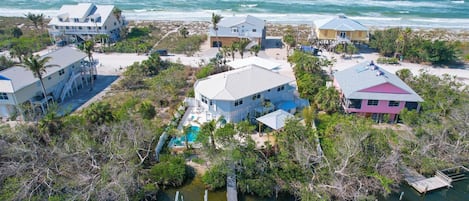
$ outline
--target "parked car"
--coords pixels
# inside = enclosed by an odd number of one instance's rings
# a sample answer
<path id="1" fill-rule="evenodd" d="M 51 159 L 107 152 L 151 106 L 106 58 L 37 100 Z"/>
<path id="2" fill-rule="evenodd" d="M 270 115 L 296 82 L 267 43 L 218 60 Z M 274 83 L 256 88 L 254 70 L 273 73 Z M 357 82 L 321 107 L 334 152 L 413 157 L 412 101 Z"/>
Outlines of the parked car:
<path id="1" fill-rule="evenodd" d="M 158 50 L 150 50 L 149 54 L 156 53 L 157 53 L 161 56 L 167 56 L 169 55 L 167 49 L 160 49 Z"/>

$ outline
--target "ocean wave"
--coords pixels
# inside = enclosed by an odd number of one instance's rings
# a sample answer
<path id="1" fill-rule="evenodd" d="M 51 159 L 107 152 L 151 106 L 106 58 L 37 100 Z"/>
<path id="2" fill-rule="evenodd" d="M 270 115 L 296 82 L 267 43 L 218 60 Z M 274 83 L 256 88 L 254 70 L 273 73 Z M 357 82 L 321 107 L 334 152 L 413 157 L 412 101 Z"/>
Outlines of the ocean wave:
<path id="1" fill-rule="evenodd" d="M 241 7 L 246 8 L 252 8 L 257 7 L 257 4 L 240 4 Z"/>
<path id="2" fill-rule="evenodd" d="M 212 12 L 218 13 L 223 16 L 244 15 L 249 14 L 266 20 L 271 23 L 305 24 L 311 25 L 313 20 L 324 19 L 337 16 L 334 14 L 316 14 L 280 13 L 271 13 L 267 10 L 256 8 L 256 12 L 245 12 L 241 13 L 226 9 L 217 10 L 217 9 L 198 10 L 189 12 L 148 9 L 123 10 L 123 15 L 129 20 L 160 20 L 165 21 L 169 20 L 186 21 L 210 21 Z M 358 21 L 367 26 L 380 27 L 394 27 L 398 26 L 403 27 L 440 28 L 457 29 L 469 29 L 469 19 L 461 18 L 442 18 L 400 17 L 372 16 L 375 14 L 368 14 L 371 16 L 348 16 L 352 19 L 358 20 Z M 0 8 L 0 15 L 5 16 L 24 16 L 24 14 L 29 12 L 37 14 L 42 13 L 47 17 L 55 16 L 59 10 L 46 10 L 24 9 L 10 9 Z"/>

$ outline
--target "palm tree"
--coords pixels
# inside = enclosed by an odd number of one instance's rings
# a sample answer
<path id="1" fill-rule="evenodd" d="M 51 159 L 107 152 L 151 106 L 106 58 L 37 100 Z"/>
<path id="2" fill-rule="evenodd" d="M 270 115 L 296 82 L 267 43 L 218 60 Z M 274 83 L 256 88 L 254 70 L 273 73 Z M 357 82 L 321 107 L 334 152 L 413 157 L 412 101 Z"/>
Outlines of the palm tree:
<path id="1" fill-rule="evenodd" d="M 41 27 L 43 26 L 44 14 L 36 14 L 38 15 L 29 12 L 28 14 L 25 14 L 25 17 L 31 21 L 34 25 L 36 29 L 38 29 L 38 25 L 41 25 Z"/>
<path id="2" fill-rule="evenodd" d="M 53 67 L 59 65 L 51 64 L 46 64 L 51 58 L 52 57 L 47 57 L 41 58 L 37 55 L 34 56 L 32 55 L 29 56 L 23 59 L 23 63 L 21 64 L 20 65 L 33 72 L 33 75 L 39 79 L 41 85 L 44 98 L 47 100 L 47 94 L 43 81 L 43 74 L 46 73 L 46 68 Z M 46 104 L 49 109 L 49 105 L 47 101 L 46 100 Z"/>
<path id="3" fill-rule="evenodd" d="M 287 55 L 288 57 L 291 47 L 292 47 L 296 45 L 296 41 L 293 35 L 291 34 L 287 34 L 283 36 L 283 42 L 287 44 Z"/>
<path id="4" fill-rule="evenodd" d="M 253 54 L 256 56 L 258 56 L 258 54 L 260 51 L 260 46 L 259 45 L 255 45 L 251 47 L 250 50 L 251 54 L 255 53 Z"/>
<path id="5" fill-rule="evenodd" d="M 92 53 L 94 46 L 94 42 L 91 40 L 87 40 L 89 41 L 85 41 L 83 48 L 88 57 L 89 61 L 89 65 L 90 79 L 90 91 L 93 90 L 93 67 L 92 69 L 93 64 L 93 60 Z"/>
<path id="6" fill-rule="evenodd" d="M 212 16 L 211 20 L 213 28 L 215 31 L 216 36 L 217 40 L 217 46 L 219 52 L 220 50 L 220 42 L 218 36 L 218 24 L 223 17 L 220 15 L 213 13 L 212 12 Z"/>
<path id="7" fill-rule="evenodd" d="M 242 59 L 244 55 L 244 52 L 247 46 L 248 46 L 250 42 L 248 39 L 244 39 L 245 38 L 241 39 L 241 40 L 237 42 L 238 46 L 238 50 L 241 57 Z"/>
<path id="8" fill-rule="evenodd" d="M 122 10 L 117 7 L 114 7 L 112 11 L 113 14 L 119 22 L 121 22 L 120 19 L 121 21 Z"/>
<path id="9" fill-rule="evenodd" d="M 235 42 L 233 43 L 229 46 L 228 45 L 228 50 L 231 56 L 233 61 L 235 60 L 235 52 L 236 52 L 238 48 L 237 45 L 239 45 Z"/>
<path id="10" fill-rule="evenodd" d="M 184 27 L 180 29 L 179 33 L 185 38 L 187 38 L 187 37 L 189 33 L 189 32 L 186 27 Z"/>

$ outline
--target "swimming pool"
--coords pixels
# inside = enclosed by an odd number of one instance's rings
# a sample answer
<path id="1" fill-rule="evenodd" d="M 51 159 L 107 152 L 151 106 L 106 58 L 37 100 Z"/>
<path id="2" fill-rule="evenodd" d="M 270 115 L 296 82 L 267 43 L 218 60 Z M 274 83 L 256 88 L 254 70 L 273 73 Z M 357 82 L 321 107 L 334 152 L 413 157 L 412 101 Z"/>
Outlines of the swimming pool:
<path id="1" fill-rule="evenodd" d="M 197 126 L 191 126 L 190 130 L 185 136 L 175 137 L 172 138 L 169 144 L 170 147 L 177 146 L 185 146 L 185 145 L 186 136 L 189 144 L 193 144 L 195 141 L 199 132 L 200 128 Z"/>

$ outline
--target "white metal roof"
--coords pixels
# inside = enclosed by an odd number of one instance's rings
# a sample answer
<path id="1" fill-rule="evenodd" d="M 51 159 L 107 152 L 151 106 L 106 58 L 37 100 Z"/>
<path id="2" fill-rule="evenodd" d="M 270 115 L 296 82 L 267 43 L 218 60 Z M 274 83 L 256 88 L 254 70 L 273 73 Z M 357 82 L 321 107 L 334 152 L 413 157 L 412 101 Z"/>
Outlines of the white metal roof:
<path id="1" fill-rule="evenodd" d="M 369 65 L 369 62 L 364 62 L 347 69 L 335 73 L 334 77 L 341 89 L 345 97 L 351 99 L 365 99 L 384 100 L 407 101 L 423 102 L 423 99 L 419 95 L 396 75 L 376 66 L 376 69 Z M 408 93 L 390 93 L 364 92 L 363 90 L 383 84 L 390 84 Z"/>
<path id="2" fill-rule="evenodd" d="M 57 16 L 53 17 L 49 23 L 49 25 L 66 26 L 102 26 L 107 19 L 112 13 L 114 6 L 112 5 L 96 5 L 92 3 L 80 3 L 76 5 L 63 5 L 58 12 Z M 86 22 L 75 22 L 69 19 L 75 18 L 82 19 L 90 16 L 95 17 L 100 16 L 101 20 L 97 22 L 92 22 L 89 20 Z M 70 18 L 66 21 L 60 21 L 58 16 L 65 18 Z"/>
<path id="3" fill-rule="evenodd" d="M 46 54 L 40 58 L 47 57 L 52 57 L 47 64 L 51 64 L 58 65 L 53 67 L 46 68 L 46 72 L 43 76 L 44 78 L 72 64 L 86 57 L 86 54 L 76 49 L 69 47 L 64 47 L 56 51 Z M 5 81 L 7 79 L 11 81 L 13 86 L 13 90 L 16 91 L 29 85 L 33 84 L 39 80 L 35 77 L 33 73 L 24 67 L 15 66 L 10 68 L 0 71 L 0 77 L 3 77 Z M 0 91 L 4 91 L 1 88 Z"/>
<path id="4" fill-rule="evenodd" d="M 363 25 L 357 21 L 346 17 L 347 16 L 340 15 L 339 16 L 332 18 L 318 20 L 314 21 L 314 25 L 318 28 L 321 29 L 325 29 L 341 31 L 368 31 L 368 28 Z"/>
<path id="5" fill-rule="evenodd" d="M 218 29 L 217 33 L 215 33 L 215 29 L 214 31 L 212 24 L 210 27 L 210 35 L 213 36 L 217 35 L 220 37 L 228 36 L 245 37 L 262 37 L 263 32 L 262 31 L 265 26 L 265 21 L 259 18 L 249 15 L 245 16 L 241 16 L 223 17 L 217 25 Z M 256 27 L 256 32 L 244 32 L 246 33 L 237 32 L 233 33 L 231 28 L 239 25 L 245 23 L 250 24 Z"/>
<path id="6" fill-rule="evenodd" d="M 246 67 L 253 65 L 254 65 L 270 70 L 272 70 L 279 67 L 280 65 L 281 64 L 271 61 L 271 60 L 253 56 L 254 57 L 250 57 L 242 59 L 237 59 L 226 64 L 229 66 L 235 69 Z"/>
<path id="7" fill-rule="evenodd" d="M 210 99 L 217 100 L 229 100 L 233 101 L 242 98 L 274 88 L 294 81 L 294 79 L 279 74 L 263 68 L 255 66 L 251 66 L 222 73 L 216 74 L 200 80 L 195 83 L 195 91 Z"/>
<path id="8" fill-rule="evenodd" d="M 290 118 L 292 118 L 295 116 L 281 109 L 275 111 L 260 117 L 256 119 L 258 121 L 262 123 L 275 130 L 277 130 L 283 128 L 285 125 L 285 121 Z"/>

